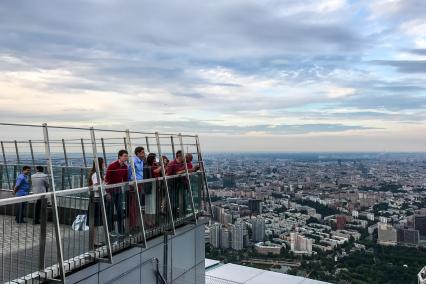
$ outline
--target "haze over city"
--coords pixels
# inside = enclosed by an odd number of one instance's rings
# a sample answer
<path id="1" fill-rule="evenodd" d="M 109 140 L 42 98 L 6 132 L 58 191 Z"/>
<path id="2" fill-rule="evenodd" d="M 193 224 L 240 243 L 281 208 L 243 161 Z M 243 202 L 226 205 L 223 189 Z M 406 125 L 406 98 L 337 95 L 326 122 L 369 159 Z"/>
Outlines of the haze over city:
<path id="1" fill-rule="evenodd" d="M 325 1 L 166 1 L 71 1 L 63 2 L 41 1 L 3 1 L 0 10 L 0 121 L 39 124 L 46 121 L 54 125 L 110 127 L 165 131 L 172 129 L 201 135 L 204 151 L 425 151 L 426 111 L 425 73 L 426 69 L 426 48 L 425 1 L 398 1 L 394 0 L 360 1 L 331 0 Z"/>

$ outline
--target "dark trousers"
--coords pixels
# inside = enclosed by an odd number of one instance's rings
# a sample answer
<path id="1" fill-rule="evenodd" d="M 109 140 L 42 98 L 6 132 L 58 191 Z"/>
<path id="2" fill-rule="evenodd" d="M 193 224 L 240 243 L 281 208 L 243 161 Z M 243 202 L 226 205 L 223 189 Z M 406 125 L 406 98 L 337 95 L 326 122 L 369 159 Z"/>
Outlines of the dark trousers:
<path id="1" fill-rule="evenodd" d="M 122 195 L 121 190 L 117 189 L 114 190 L 114 191 L 110 193 L 111 197 L 111 199 L 107 202 L 107 206 L 108 228 L 110 232 L 114 231 L 114 209 L 115 207 L 118 229 L 118 233 L 122 234 L 124 230 L 123 223 L 123 218 L 122 199 Z"/>
<path id="2" fill-rule="evenodd" d="M 40 222 L 40 214 L 41 212 L 42 200 L 40 199 L 36 201 L 34 208 L 34 216 L 33 223 L 35 224 L 39 224 Z"/>
<path id="3" fill-rule="evenodd" d="M 34 211 L 34 215 L 33 224 L 40 224 L 40 217 L 43 216 L 44 216 L 43 218 L 47 219 L 46 215 L 47 205 L 47 198 L 43 198 L 41 199 L 36 201 L 33 211 Z M 40 215 L 43 213 L 44 211 L 44 215 Z"/>
<path id="4" fill-rule="evenodd" d="M 28 202 L 23 202 L 19 204 L 18 203 L 16 210 L 16 217 L 15 219 L 17 223 L 21 223 L 24 222 L 24 217 L 26 209 L 27 203 Z"/>

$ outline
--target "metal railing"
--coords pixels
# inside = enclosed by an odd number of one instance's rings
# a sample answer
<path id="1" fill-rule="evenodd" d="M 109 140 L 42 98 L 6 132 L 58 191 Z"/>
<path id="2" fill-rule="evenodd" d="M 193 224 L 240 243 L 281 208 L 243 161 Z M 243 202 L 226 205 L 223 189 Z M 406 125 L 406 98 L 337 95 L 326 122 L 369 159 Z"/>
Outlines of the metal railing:
<path id="1" fill-rule="evenodd" d="M 148 239 L 167 232 L 173 234 L 178 226 L 189 223 L 196 223 L 199 216 L 212 215 L 210 199 L 199 140 L 197 135 L 147 133 L 141 132 L 55 126 L 24 125 L 0 123 L 0 279 L 1 283 L 41 282 L 59 278 L 62 282 L 66 282 L 66 274 L 85 265 L 98 261 L 111 263 L 113 254 L 132 246 L 146 247 Z M 117 160 L 117 152 L 123 148 L 129 151 L 129 178 L 114 184 L 101 183 L 89 185 L 94 174 L 97 181 L 104 181 L 106 166 Z M 15 197 L 11 194 L 24 166 L 30 166 L 32 172 L 20 177 L 28 181 L 31 189 L 38 175 L 34 175 L 36 166 L 41 167 L 47 175 L 48 187 L 46 191 L 38 193 L 18 190 Z M 133 148 L 143 146 L 146 152 L 157 154 L 156 162 L 143 168 L 144 179 L 137 179 Z M 163 155 L 171 160 L 179 149 L 182 153 L 183 160 L 180 164 L 180 172 L 168 175 Z M 191 156 L 194 161 L 187 161 Z"/>

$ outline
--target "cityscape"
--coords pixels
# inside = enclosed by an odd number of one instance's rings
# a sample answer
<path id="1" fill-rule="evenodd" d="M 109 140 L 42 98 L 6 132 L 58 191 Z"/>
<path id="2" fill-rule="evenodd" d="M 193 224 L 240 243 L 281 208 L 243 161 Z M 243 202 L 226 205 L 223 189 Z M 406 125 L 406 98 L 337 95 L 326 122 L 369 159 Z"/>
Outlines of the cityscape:
<path id="1" fill-rule="evenodd" d="M 229 262 L 269 269 L 336 283 L 417 283 L 417 273 L 423 267 L 426 254 L 426 154 L 376 153 L 264 154 L 233 154 L 213 154 L 208 157 L 208 178 L 214 213 L 214 218 L 206 229 L 207 257 Z"/>

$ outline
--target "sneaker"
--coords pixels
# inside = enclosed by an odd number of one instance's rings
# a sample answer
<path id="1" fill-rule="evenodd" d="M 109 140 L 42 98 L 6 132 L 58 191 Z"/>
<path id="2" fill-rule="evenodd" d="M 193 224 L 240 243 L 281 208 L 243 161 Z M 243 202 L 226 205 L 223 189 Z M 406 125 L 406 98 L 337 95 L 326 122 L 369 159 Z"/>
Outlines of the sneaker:
<path id="1" fill-rule="evenodd" d="M 109 233 L 110 237 L 114 237 L 113 238 L 117 237 L 117 233 L 115 232 L 111 232 Z"/>

